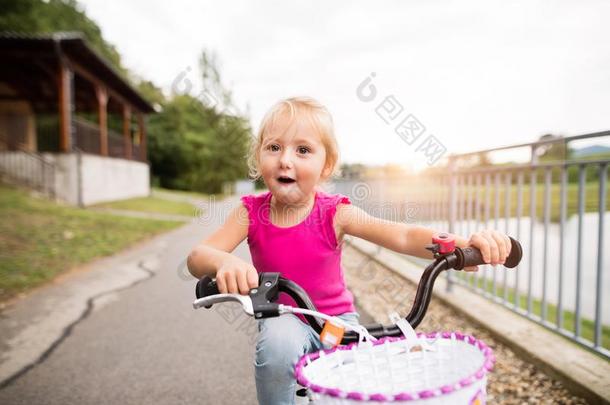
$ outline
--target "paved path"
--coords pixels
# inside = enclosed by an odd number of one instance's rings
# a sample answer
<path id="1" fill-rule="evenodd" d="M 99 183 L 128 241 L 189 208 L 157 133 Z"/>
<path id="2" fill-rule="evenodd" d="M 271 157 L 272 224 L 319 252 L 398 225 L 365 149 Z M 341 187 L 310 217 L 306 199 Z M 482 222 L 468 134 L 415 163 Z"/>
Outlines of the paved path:
<path id="1" fill-rule="evenodd" d="M 188 275 L 183 260 L 192 246 L 215 227 L 212 218 L 208 223 L 194 222 L 119 255 L 94 263 L 87 269 L 69 274 L 57 282 L 36 291 L 3 311 L 0 320 L 0 377 L 3 387 L 0 391 L 0 404 L 92 404 L 109 403 L 132 404 L 178 404 L 183 403 L 256 404 L 252 364 L 256 321 L 234 310 L 192 310 L 195 281 Z M 246 243 L 238 247 L 236 254 L 245 259 L 250 259 Z"/>
<path id="2" fill-rule="evenodd" d="M 52 283 L 35 291 L 2 311 L 0 318 L 0 404 L 194 404 L 257 404 L 253 373 L 254 342 L 256 335 L 256 323 L 235 304 L 215 307 L 211 310 L 192 310 L 195 281 L 187 272 L 184 259 L 193 245 L 217 227 L 236 200 L 217 202 L 210 215 L 202 216 L 180 228 L 115 256 L 98 261 L 81 270 L 69 273 Z M 251 260 L 245 241 L 234 251 L 240 258 Z M 364 314 L 360 321 L 367 323 L 372 319 Z"/>

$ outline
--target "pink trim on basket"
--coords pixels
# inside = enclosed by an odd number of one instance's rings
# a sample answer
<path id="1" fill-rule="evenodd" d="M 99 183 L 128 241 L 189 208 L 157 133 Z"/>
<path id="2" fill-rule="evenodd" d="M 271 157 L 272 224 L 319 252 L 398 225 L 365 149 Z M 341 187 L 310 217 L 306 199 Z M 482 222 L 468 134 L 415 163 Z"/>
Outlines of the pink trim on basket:
<path id="1" fill-rule="evenodd" d="M 332 353 L 338 350 L 350 350 L 359 343 L 355 342 L 348 345 L 336 347 L 305 355 L 300 358 L 295 368 L 295 372 L 298 383 L 303 386 L 311 389 L 315 392 L 334 397 L 343 398 L 358 401 L 370 400 L 384 402 L 408 401 L 441 396 L 450 394 L 457 390 L 455 386 L 446 385 L 437 389 L 432 390 L 428 389 L 417 392 L 404 392 L 396 394 L 392 397 L 387 396 L 381 393 L 376 393 L 368 395 L 361 392 L 353 391 L 345 392 L 337 388 L 325 388 L 316 384 L 312 384 L 303 374 L 303 369 L 308 363 L 321 357 L 321 352 L 325 355 Z M 488 372 L 492 370 L 495 362 L 495 357 L 493 354 L 492 349 L 483 342 L 470 335 L 465 335 L 460 332 L 437 332 L 425 334 L 420 332 L 416 334 L 419 337 L 434 338 L 441 337 L 445 339 L 450 339 L 453 335 L 457 339 L 476 347 L 480 350 L 485 357 L 484 364 L 471 375 L 459 381 L 458 384 L 462 389 L 471 385 L 485 377 Z M 383 337 L 372 343 L 375 346 L 388 342 L 393 342 L 405 339 L 403 337 Z"/>
<path id="2" fill-rule="evenodd" d="M 381 402 L 387 402 L 389 398 L 386 395 L 378 393 L 376 393 L 369 396 L 369 400 Z"/>
<path id="3" fill-rule="evenodd" d="M 469 402 L 469 405 L 471 405 L 475 404 L 476 401 L 484 400 L 485 398 L 485 396 L 483 392 L 479 389 Z"/>
<path id="4" fill-rule="evenodd" d="M 419 397 L 423 399 L 430 398 L 436 395 L 435 394 L 432 390 L 422 390 L 424 391 L 420 391 L 418 395 L 419 395 Z"/>
<path id="5" fill-rule="evenodd" d="M 394 401 L 407 401 L 417 399 L 417 398 L 412 395 L 408 393 L 401 393 L 394 395 Z"/>
<path id="6" fill-rule="evenodd" d="M 364 394 L 357 392 L 349 392 L 346 398 L 352 400 L 361 401 L 365 399 L 365 398 Z"/>
<path id="7" fill-rule="evenodd" d="M 459 381 L 459 385 L 462 387 L 465 387 L 470 385 L 474 382 L 475 378 L 472 377 L 474 376 L 469 376 Z M 479 370 L 480 371 L 479 369 L 477 372 L 477 374 Z"/>
<path id="8" fill-rule="evenodd" d="M 327 394 L 333 396 L 339 396 L 339 395 L 341 392 L 341 390 L 337 388 L 331 388 L 327 390 Z"/>

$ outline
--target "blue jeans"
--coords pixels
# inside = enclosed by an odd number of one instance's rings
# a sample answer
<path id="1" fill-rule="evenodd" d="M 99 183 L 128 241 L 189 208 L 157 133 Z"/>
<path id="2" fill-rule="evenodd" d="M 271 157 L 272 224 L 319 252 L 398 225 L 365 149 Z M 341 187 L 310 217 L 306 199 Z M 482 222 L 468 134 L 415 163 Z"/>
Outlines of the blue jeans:
<path id="1" fill-rule="evenodd" d="M 254 366 L 258 401 L 260 405 L 294 405 L 296 386 L 296 381 L 294 373 L 294 368 L 299 358 L 305 354 L 317 351 L 324 348 L 319 340 L 319 336 L 310 325 L 303 323 L 296 315 L 288 314 L 277 317 L 260 320 L 258 326 L 259 333 L 257 337 Z M 359 314 L 353 311 L 337 316 L 350 324 L 358 324 Z"/>

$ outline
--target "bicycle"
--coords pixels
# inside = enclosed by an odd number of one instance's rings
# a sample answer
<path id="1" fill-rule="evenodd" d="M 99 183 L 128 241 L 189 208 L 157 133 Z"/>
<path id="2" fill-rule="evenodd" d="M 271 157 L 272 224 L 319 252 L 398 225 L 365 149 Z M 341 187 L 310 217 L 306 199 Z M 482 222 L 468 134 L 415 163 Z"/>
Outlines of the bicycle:
<path id="1" fill-rule="evenodd" d="M 486 376 L 496 362 L 491 349 L 478 339 L 455 332 L 415 333 L 414 329 L 422 322 L 427 310 L 436 278 L 445 270 L 461 270 L 465 267 L 485 264 L 480 251 L 474 247 L 458 248 L 446 233 L 436 234 L 427 249 L 433 252 L 434 261 L 426 267 L 418 284 L 414 303 L 408 315 L 403 319 L 392 318 L 394 325 L 377 324 L 355 327 L 347 324 L 338 319 L 318 312 L 308 295 L 300 286 L 276 273 L 259 273 L 259 287 L 250 290 L 249 295 L 231 294 L 220 294 L 215 281 L 207 276 L 197 282 L 194 308 L 210 308 L 215 304 L 225 302 L 239 302 L 246 314 L 261 319 L 292 313 L 301 313 L 321 338 L 330 336 L 327 342 L 333 343 L 334 348 L 304 355 L 295 366 L 296 381 L 303 387 L 296 395 L 305 396 L 317 404 L 347 404 L 367 402 L 387 402 L 431 405 L 441 403 L 484 404 L 486 397 Z M 512 247 L 504 267 L 515 268 L 522 259 L 522 249 L 520 243 L 510 237 Z M 292 297 L 299 307 L 294 307 L 275 303 L 280 292 Z M 326 332 L 337 328 L 349 329 L 345 332 Z M 326 324 L 322 324 L 316 318 L 326 319 Z"/>

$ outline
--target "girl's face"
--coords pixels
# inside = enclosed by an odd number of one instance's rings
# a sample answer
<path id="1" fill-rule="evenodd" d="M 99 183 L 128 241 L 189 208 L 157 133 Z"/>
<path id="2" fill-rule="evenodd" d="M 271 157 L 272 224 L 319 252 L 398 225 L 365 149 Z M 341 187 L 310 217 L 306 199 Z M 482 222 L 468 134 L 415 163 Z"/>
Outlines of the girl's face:
<path id="1" fill-rule="evenodd" d="M 265 183 L 275 198 L 285 204 L 295 204 L 308 202 L 310 197 L 321 177 L 328 175 L 329 169 L 325 169 L 326 157 L 326 150 L 319 136 L 308 120 L 296 118 L 291 124 L 285 117 L 280 117 L 264 136 L 260 153 L 260 170 Z"/>

